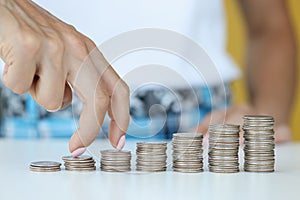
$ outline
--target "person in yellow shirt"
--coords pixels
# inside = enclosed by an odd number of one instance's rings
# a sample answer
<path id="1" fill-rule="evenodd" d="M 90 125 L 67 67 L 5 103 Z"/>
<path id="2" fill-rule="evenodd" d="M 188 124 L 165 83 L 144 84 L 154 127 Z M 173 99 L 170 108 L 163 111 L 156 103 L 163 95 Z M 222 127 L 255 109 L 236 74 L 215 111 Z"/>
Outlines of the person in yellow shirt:
<path id="1" fill-rule="evenodd" d="M 240 5 L 245 19 L 248 37 L 247 52 L 247 68 L 246 72 L 250 99 L 250 104 L 238 105 L 229 108 L 226 112 L 225 122 L 230 123 L 237 123 L 242 124 L 242 116 L 246 114 L 261 114 L 274 116 L 276 121 L 275 134 L 275 142 L 287 142 L 292 140 L 291 129 L 290 131 L 289 122 L 295 94 L 295 89 L 297 81 L 297 63 L 296 58 L 297 52 L 294 32 L 287 7 L 287 1 L 283 0 L 265 0 L 261 1 L 255 0 L 239 0 Z M 206 132 L 211 116 L 210 114 L 203 121 L 197 129 L 201 132 Z M 219 116 L 221 111 L 214 111 L 212 115 Z M 222 118 L 218 122 L 224 122 Z"/>

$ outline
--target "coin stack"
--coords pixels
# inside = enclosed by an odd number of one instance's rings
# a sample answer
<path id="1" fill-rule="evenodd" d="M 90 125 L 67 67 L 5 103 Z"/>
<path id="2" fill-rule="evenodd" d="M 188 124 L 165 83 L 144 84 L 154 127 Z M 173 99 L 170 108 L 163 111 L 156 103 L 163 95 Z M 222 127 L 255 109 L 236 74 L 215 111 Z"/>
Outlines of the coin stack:
<path id="1" fill-rule="evenodd" d="M 86 155 L 81 155 L 83 156 L 75 157 L 75 158 L 72 156 L 66 156 L 62 157 L 62 158 L 64 162 L 65 169 L 71 171 L 91 171 L 96 170 L 95 163 L 93 157 Z"/>
<path id="2" fill-rule="evenodd" d="M 249 116 L 244 116 L 244 122 L 243 126 L 244 134 L 244 153 L 245 155 L 244 170 L 248 172 L 274 172 L 275 156 L 274 150 L 275 146 L 274 141 L 274 129 L 273 131 L 274 123 L 274 118 L 271 116 L 253 116 L 247 115 Z"/>
<path id="3" fill-rule="evenodd" d="M 102 171 L 111 172 L 126 172 L 131 170 L 131 152 L 129 151 L 108 150 L 104 150 L 102 151 L 101 152 L 101 166 L 100 166 Z"/>
<path id="4" fill-rule="evenodd" d="M 166 152 L 167 148 L 167 143 L 164 142 L 160 143 L 150 142 L 152 143 L 140 142 L 138 144 L 137 142 L 136 156 L 137 154 L 136 163 L 136 171 L 153 172 L 166 171 L 166 167 L 167 161 L 166 163 L 167 156 Z"/>
<path id="5" fill-rule="evenodd" d="M 177 133 L 173 135 L 172 145 L 173 149 L 173 170 L 179 172 L 191 173 L 202 172 L 203 170 L 203 150 L 202 148 L 203 136 L 202 134 L 194 133 Z"/>
<path id="6" fill-rule="evenodd" d="M 209 171 L 219 173 L 234 173 L 239 172 L 239 162 L 238 158 L 239 144 L 239 131 L 240 126 L 232 124 L 213 124 L 209 126 L 209 170 Z"/>
<path id="7" fill-rule="evenodd" d="M 36 162 L 31 162 L 30 166 L 30 170 L 34 172 L 56 172 L 61 170 L 60 165 L 61 167 L 61 163 L 57 162 L 49 161 L 40 161 Z"/>

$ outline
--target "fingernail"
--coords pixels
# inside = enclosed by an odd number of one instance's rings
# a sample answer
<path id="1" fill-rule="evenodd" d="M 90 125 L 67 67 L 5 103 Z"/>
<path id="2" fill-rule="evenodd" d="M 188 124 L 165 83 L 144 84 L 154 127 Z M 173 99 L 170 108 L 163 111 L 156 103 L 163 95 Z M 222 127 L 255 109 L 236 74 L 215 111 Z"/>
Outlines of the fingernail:
<path id="1" fill-rule="evenodd" d="M 80 148 L 79 148 L 74 151 L 71 153 L 74 158 L 75 158 L 83 154 L 86 150 L 86 148 L 84 147 Z"/>
<path id="2" fill-rule="evenodd" d="M 119 140 L 118 144 L 116 148 L 118 150 L 122 150 L 125 145 L 126 139 L 124 134 Z"/>
<path id="3" fill-rule="evenodd" d="M 58 109 L 52 110 L 46 110 L 49 112 L 55 112 L 59 111 L 62 107 L 62 104 Z"/>

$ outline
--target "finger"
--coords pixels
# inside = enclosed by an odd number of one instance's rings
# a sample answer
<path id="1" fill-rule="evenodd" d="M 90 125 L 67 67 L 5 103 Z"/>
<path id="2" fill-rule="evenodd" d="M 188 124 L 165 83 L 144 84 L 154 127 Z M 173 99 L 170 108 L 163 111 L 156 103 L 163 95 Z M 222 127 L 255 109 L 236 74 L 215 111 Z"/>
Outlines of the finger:
<path id="1" fill-rule="evenodd" d="M 20 28 L 22 22 L 17 19 L 9 10 L 3 7 L 0 7 L 1 18 L 0 19 L 0 56 L 6 64 L 5 69 L 2 76 L 3 83 L 10 89 L 14 92 L 18 94 L 22 94 L 26 92 L 30 89 L 35 74 L 36 68 L 36 56 L 39 49 L 39 42 L 28 30 L 26 33 L 21 31 Z"/>
<path id="2" fill-rule="evenodd" d="M 108 96 L 104 89 L 101 87 L 102 85 L 99 74 L 96 69 L 93 65 L 90 59 L 86 59 L 85 64 L 81 65 L 80 69 L 76 71 L 72 71 L 68 80 L 72 86 L 75 92 L 83 104 L 83 108 L 80 117 L 79 122 L 79 126 L 77 130 L 73 135 L 70 140 L 69 148 L 71 152 L 75 152 L 83 147 L 87 147 L 95 140 L 99 133 L 101 125 L 102 125 L 107 108 L 108 104 Z"/>
<path id="3" fill-rule="evenodd" d="M 109 115 L 111 119 L 109 130 L 109 139 L 112 145 L 113 146 L 118 149 L 122 149 L 125 143 L 125 135 L 127 131 L 129 123 L 130 116 L 129 111 L 129 89 L 127 85 L 121 79 L 105 59 L 102 54 L 99 50 L 94 44 L 94 43 L 89 40 L 88 45 L 92 61 L 95 66 L 97 66 L 97 70 L 100 74 L 104 84 L 111 99 L 109 106 Z"/>
<path id="4" fill-rule="evenodd" d="M 62 104 L 61 109 L 62 110 L 69 106 L 71 104 L 72 100 L 72 90 L 69 84 L 67 82 L 65 85 L 65 88 L 63 100 Z"/>
<path id="5" fill-rule="evenodd" d="M 36 67 L 35 63 L 33 62 L 21 62 L 22 58 L 19 58 L 11 65 L 6 64 L 5 67 L 2 77 L 3 83 L 10 89 L 15 93 L 20 94 L 22 94 L 28 91 L 31 87 L 34 78 Z"/>
<path id="6" fill-rule="evenodd" d="M 129 90 L 126 84 L 117 76 L 116 76 L 114 70 L 113 72 L 111 67 L 104 74 L 104 79 L 107 77 L 113 77 L 110 79 L 105 81 L 108 85 L 108 90 L 111 95 L 111 99 L 109 109 L 109 115 L 111 119 L 110 127 L 109 132 L 109 138 L 111 142 L 114 147 L 117 147 L 117 149 L 122 149 L 124 145 L 120 142 L 120 138 L 124 135 L 126 134 L 129 123 L 129 115 L 130 117 L 129 108 Z"/>
<path id="7" fill-rule="evenodd" d="M 51 112 L 57 111 L 61 108 L 64 96 L 65 90 L 65 77 L 64 73 L 58 66 L 56 67 L 52 65 L 46 63 L 42 65 L 44 66 L 40 66 L 37 74 L 30 90 L 30 93 L 34 100 L 41 106 L 47 110 Z"/>

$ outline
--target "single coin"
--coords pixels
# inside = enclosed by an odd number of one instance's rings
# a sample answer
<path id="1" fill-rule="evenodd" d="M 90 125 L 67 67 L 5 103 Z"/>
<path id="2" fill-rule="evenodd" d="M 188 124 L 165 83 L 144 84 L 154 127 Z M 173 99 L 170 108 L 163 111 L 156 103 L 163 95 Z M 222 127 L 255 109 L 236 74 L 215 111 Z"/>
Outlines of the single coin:
<path id="1" fill-rule="evenodd" d="M 68 156 L 64 156 L 61 158 L 65 161 L 80 161 L 87 160 L 91 160 L 94 158 L 91 156 L 87 155 L 83 155 L 78 157 Z"/>
<path id="2" fill-rule="evenodd" d="M 31 162 L 30 166 L 41 167 L 41 168 L 43 167 L 47 168 L 52 167 L 57 167 L 61 166 L 61 163 L 52 161 L 38 161 L 34 162 Z"/>

